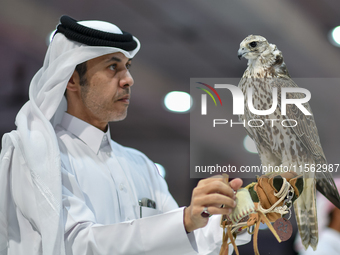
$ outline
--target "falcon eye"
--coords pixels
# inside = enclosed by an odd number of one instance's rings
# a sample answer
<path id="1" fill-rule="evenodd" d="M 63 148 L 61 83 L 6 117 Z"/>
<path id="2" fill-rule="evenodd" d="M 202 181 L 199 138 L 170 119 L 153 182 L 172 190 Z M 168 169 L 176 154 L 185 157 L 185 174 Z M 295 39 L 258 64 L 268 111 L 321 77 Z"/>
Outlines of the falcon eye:
<path id="1" fill-rule="evenodd" d="M 248 44 L 253 48 L 257 46 L 257 43 L 254 41 Z"/>

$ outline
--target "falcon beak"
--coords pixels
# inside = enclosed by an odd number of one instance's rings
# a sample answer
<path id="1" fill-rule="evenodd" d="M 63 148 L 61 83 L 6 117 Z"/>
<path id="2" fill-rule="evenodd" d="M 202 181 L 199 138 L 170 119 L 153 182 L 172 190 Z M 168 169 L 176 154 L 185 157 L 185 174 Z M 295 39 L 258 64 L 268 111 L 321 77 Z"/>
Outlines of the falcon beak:
<path id="1" fill-rule="evenodd" d="M 238 58 L 241 59 L 247 52 L 243 49 L 245 48 L 240 48 L 238 51 Z"/>

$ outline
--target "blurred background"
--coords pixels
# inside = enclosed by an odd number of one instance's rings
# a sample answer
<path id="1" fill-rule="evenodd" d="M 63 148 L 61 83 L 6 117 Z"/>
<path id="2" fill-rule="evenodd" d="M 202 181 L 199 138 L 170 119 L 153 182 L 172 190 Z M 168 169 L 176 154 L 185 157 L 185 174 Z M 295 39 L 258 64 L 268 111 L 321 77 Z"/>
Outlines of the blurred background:
<path id="1" fill-rule="evenodd" d="M 189 168 L 190 142 L 190 113 L 176 113 L 165 108 L 164 99 L 167 94 L 172 91 L 190 92 L 190 78 L 206 78 L 241 77 L 246 67 L 246 60 L 239 61 L 236 54 L 240 43 L 248 34 L 258 34 L 265 37 L 282 51 L 291 76 L 295 78 L 340 78 L 340 49 L 330 39 L 331 30 L 340 25 L 340 1 L 334 0 L 273 0 L 269 1 L 261 0 L 254 1 L 244 0 L 233 1 L 219 0 L 95 0 L 2 0 L 0 6 L 0 136 L 15 128 L 15 115 L 28 98 L 28 89 L 30 81 L 42 64 L 47 47 L 49 35 L 55 29 L 61 15 L 66 14 L 78 20 L 96 19 L 108 21 L 133 34 L 141 41 L 142 48 L 133 61 L 131 72 L 135 80 L 128 117 L 122 122 L 110 124 L 113 139 L 122 144 L 143 151 L 151 160 L 164 166 L 166 179 L 170 191 L 180 206 L 189 205 L 192 190 L 199 180 L 190 178 Z M 312 95 L 310 102 L 318 126 L 320 138 L 329 163 L 340 164 L 339 155 L 340 101 L 339 99 L 340 85 L 334 79 L 331 86 L 322 84 L 317 88 L 309 89 Z M 217 137 L 202 141 L 200 146 L 211 148 L 211 153 L 223 151 L 227 159 L 238 165 L 260 165 L 258 155 L 248 152 L 243 143 L 246 134 L 242 129 L 239 133 L 228 136 L 228 144 L 220 144 Z M 279 245 L 267 229 L 259 234 L 259 245 L 261 254 L 295 254 L 292 249 L 293 238 Z M 252 244 L 240 248 L 241 254 L 252 254 Z"/>

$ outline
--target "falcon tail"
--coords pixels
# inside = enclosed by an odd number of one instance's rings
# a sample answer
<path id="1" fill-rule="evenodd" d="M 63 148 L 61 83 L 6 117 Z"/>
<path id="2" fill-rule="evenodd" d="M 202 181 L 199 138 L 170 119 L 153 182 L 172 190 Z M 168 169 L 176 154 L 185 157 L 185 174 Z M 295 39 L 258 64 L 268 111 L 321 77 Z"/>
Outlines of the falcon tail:
<path id="1" fill-rule="evenodd" d="M 334 183 L 334 180 L 332 179 L 327 179 L 321 178 L 323 179 L 317 179 L 316 184 L 316 189 L 323 195 L 338 208 L 340 209 L 340 198 L 339 193 Z"/>
<path id="2" fill-rule="evenodd" d="M 327 171 L 317 172 L 315 173 L 316 181 L 316 189 L 323 195 L 333 204 L 338 208 L 340 209 L 340 196 L 336 185 L 333 178 L 332 174 L 329 170 L 329 168 L 328 167 Z M 326 164 L 327 166 L 327 162 L 324 159 L 320 158 L 315 158 L 315 164 L 318 165 L 322 165 Z"/>
<path id="3" fill-rule="evenodd" d="M 314 181 L 316 181 L 312 178 L 305 178 L 304 181 L 304 190 L 301 195 L 294 203 L 294 207 L 298 228 L 302 243 L 307 250 L 309 244 L 315 251 L 318 243 L 318 228 L 317 221 L 316 198 L 316 193 Z M 310 187 L 310 189 L 306 189 L 306 187 Z M 306 190 L 311 192 L 305 192 Z"/>

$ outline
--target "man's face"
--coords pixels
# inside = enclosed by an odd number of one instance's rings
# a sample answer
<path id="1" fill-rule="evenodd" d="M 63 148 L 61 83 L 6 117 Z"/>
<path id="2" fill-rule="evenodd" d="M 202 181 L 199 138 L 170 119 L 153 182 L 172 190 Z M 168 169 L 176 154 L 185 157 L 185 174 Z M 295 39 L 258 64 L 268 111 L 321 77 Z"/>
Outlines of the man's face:
<path id="1" fill-rule="evenodd" d="M 85 107 L 84 110 L 87 116 L 88 122 L 94 125 L 93 121 L 102 123 L 106 122 L 123 120 L 126 116 L 129 103 L 131 89 L 130 88 L 133 84 L 133 79 L 128 70 L 131 64 L 131 59 L 128 59 L 123 53 L 115 53 L 106 55 L 87 61 L 86 83 L 85 86 L 81 86 L 81 99 Z"/>

